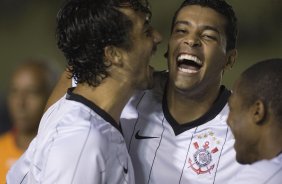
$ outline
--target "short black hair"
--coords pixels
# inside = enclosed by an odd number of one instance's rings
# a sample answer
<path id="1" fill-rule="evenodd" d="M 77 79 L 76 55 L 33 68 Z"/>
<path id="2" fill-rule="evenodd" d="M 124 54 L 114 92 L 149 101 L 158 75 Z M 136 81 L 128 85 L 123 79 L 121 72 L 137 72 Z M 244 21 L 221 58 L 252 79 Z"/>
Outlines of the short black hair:
<path id="1" fill-rule="evenodd" d="M 241 76 L 238 82 L 237 91 L 238 89 L 238 94 L 242 97 L 244 101 L 244 105 L 247 107 L 253 104 L 257 100 L 262 100 L 266 107 L 270 109 L 273 113 L 276 119 L 282 123 L 282 59 L 278 58 L 273 58 L 275 59 L 270 59 L 264 60 L 255 64 L 244 71 Z"/>
<path id="2" fill-rule="evenodd" d="M 111 45 L 123 48 L 129 50 L 131 46 L 131 42 L 130 31 L 131 33 L 133 22 L 117 8 L 125 7 L 129 7 L 135 10 L 151 14 L 150 10 L 148 8 L 147 0 L 67 0 L 59 11 L 57 18 L 57 31 L 56 29 L 57 44 L 59 48 L 64 54 L 68 63 L 67 68 L 78 83 L 84 83 L 85 82 L 92 86 L 96 86 L 100 84 L 102 80 L 108 76 L 107 68 L 111 65 L 109 64 L 105 64 L 104 59 L 104 48 Z"/>
<path id="3" fill-rule="evenodd" d="M 226 18 L 227 22 L 226 30 L 225 30 L 227 37 L 227 43 L 226 50 L 228 51 L 236 48 L 238 32 L 237 25 L 237 18 L 233 9 L 231 5 L 229 5 L 226 1 L 222 0 L 184 0 L 184 2 L 183 2 L 175 13 L 172 21 L 171 30 L 172 31 L 177 17 L 180 10 L 184 7 L 190 5 L 197 5 L 210 8 L 221 14 Z"/>

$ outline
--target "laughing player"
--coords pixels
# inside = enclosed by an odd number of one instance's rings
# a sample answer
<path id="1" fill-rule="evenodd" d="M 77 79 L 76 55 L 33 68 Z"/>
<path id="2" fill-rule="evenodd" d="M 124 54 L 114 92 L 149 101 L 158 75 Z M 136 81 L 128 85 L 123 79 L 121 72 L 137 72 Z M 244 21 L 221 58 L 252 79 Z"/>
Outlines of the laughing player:
<path id="1" fill-rule="evenodd" d="M 154 89 L 141 92 L 131 99 L 122 113 L 121 123 L 135 171 L 136 183 L 141 184 L 180 184 L 184 183 L 201 184 L 224 184 L 239 170 L 240 166 L 235 159 L 235 152 L 233 148 L 234 138 L 226 122 L 229 110 L 227 103 L 230 91 L 220 84 L 224 71 L 232 67 L 236 56 L 236 47 L 237 29 L 236 18 L 231 6 L 222 0 L 186 0 L 177 11 L 173 19 L 167 54 L 169 72 L 156 73 Z"/>

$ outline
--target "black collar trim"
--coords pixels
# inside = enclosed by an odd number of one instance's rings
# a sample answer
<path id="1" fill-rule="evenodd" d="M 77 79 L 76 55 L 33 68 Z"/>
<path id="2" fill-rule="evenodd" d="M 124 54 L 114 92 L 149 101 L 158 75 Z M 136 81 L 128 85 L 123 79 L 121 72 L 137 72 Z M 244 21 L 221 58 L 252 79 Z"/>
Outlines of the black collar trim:
<path id="1" fill-rule="evenodd" d="M 80 95 L 72 93 L 75 88 L 69 88 L 67 91 L 66 99 L 69 100 L 75 101 L 83 104 L 87 106 L 94 111 L 106 121 L 108 122 L 122 133 L 120 127 L 112 117 L 105 111 L 99 107 L 91 101 Z"/>
<path id="2" fill-rule="evenodd" d="M 187 130 L 194 128 L 203 124 L 215 118 L 222 110 L 226 104 L 229 97 L 231 93 L 229 90 L 227 90 L 225 86 L 221 86 L 219 95 L 216 100 L 212 107 L 211 107 L 209 111 L 199 118 L 191 122 L 187 122 L 187 123 L 181 125 L 173 118 L 168 109 L 166 94 L 166 90 L 163 96 L 163 101 L 162 106 L 164 113 L 164 115 L 167 120 L 173 129 L 176 136 L 186 131 Z"/>

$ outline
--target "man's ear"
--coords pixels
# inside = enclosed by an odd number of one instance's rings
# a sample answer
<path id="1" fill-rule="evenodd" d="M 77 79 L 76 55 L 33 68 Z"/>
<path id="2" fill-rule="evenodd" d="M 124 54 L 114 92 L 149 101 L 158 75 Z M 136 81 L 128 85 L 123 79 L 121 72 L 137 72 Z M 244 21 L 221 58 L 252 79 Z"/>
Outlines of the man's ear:
<path id="1" fill-rule="evenodd" d="M 227 70 L 232 68 L 236 60 L 237 56 L 237 49 L 232 49 L 228 51 L 227 52 L 227 62 L 226 62 L 224 70 Z"/>
<path id="2" fill-rule="evenodd" d="M 265 105 L 262 100 L 256 100 L 254 104 L 253 104 L 251 108 L 253 117 L 253 123 L 254 121 L 257 125 L 261 125 L 264 124 L 267 113 L 267 110 Z"/>
<path id="3" fill-rule="evenodd" d="M 122 64 L 122 53 L 120 49 L 114 46 L 106 46 L 104 49 L 105 61 L 107 65 L 109 61 L 110 63 L 108 64 L 112 65 L 121 66 Z"/>

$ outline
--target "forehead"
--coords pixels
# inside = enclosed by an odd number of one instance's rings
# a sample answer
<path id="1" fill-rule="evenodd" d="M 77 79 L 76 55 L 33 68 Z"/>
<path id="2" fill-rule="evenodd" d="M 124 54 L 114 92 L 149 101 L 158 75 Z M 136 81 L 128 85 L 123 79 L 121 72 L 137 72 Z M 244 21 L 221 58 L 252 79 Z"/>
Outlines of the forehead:
<path id="1" fill-rule="evenodd" d="M 150 21 L 151 18 L 149 13 L 146 13 L 141 11 L 137 11 L 129 7 L 125 7 L 123 8 L 119 8 L 119 12 L 120 11 L 127 16 L 128 16 L 129 19 L 133 21 L 143 21 L 144 22 L 145 20 Z M 136 22 L 132 22 L 134 23 Z"/>
<path id="2" fill-rule="evenodd" d="M 42 83 L 43 79 L 45 75 L 44 70 L 43 70 L 40 68 L 32 66 L 27 65 L 27 66 L 22 67 L 16 70 L 13 75 L 12 80 L 12 84 L 17 83 L 17 85 L 19 84 L 23 85 L 30 84 L 38 84 Z"/>
<path id="3" fill-rule="evenodd" d="M 174 24 L 179 21 L 184 21 L 188 22 L 192 24 L 196 24 L 200 26 L 209 26 L 216 27 L 223 30 L 225 29 L 226 22 L 226 18 L 222 15 L 211 8 L 198 5 L 188 5 L 181 8 L 181 9 L 178 13 Z"/>
<path id="4" fill-rule="evenodd" d="M 141 24 L 143 25 L 145 21 L 150 22 L 150 14 L 146 14 L 146 13 L 140 11 L 136 11 L 131 8 L 120 8 L 119 10 L 129 18 L 133 23 L 134 24 Z"/>
<path id="5" fill-rule="evenodd" d="M 133 26 L 132 27 L 131 33 L 132 33 L 134 37 L 134 34 L 138 34 L 139 32 L 143 32 L 142 30 L 147 26 L 150 24 L 150 14 L 146 14 L 146 13 L 140 11 L 136 11 L 131 8 L 121 8 L 120 11 L 126 15 L 131 21 Z"/>

